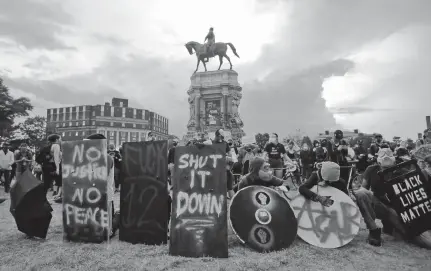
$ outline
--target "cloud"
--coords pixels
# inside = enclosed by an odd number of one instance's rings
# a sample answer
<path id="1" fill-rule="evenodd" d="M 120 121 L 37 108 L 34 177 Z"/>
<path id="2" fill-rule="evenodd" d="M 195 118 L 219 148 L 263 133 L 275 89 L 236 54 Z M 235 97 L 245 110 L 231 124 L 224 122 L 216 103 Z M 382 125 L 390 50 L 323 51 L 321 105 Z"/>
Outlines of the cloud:
<path id="1" fill-rule="evenodd" d="M 190 40 L 202 41 L 209 26 L 215 26 L 216 40 L 234 43 L 242 59 L 231 58 L 243 89 L 240 111 L 247 133 L 277 131 L 281 136 L 300 128 L 311 135 L 340 126 L 368 131 L 379 131 L 385 134 L 408 136 L 417 132 L 428 109 L 423 98 L 429 98 L 430 72 L 430 19 L 431 1 L 408 2 L 399 0 L 327 1 L 298 0 L 284 1 L 254 1 L 250 0 L 220 1 L 214 6 L 212 1 L 147 1 L 131 0 L 125 3 L 112 0 L 66 1 L 9 1 L 4 12 L 0 11 L 0 22 L 7 22 L 8 28 L 0 26 L 0 48 L 6 48 L 8 53 L 0 51 L 0 68 L 11 70 L 6 81 L 10 87 L 35 96 L 39 104 L 90 103 L 104 103 L 114 96 L 128 98 L 132 105 L 153 110 L 169 118 L 171 132 L 180 135 L 184 132 L 188 117 L 187 91 L 196 62 L 195 56 L 189 56 L 182 44 Z M 214 59 L 208 65 L 209 70 L 218 68 L 218 60 Z M 17 14 L 25 14 L 25 21 L 15 20 Z M 211 3 L 211 12 L 207 11 L 205 3 Z M 71 46 L 77 50 L 60 50 Z"/>
<path id="2" fill-rule="evenodd" d="M 73 47 L 66 45 L 59 36 L 67 30 L 63 27 L 72 23 L 72 16 L 63 10 L 58 1 L 42 1 L 20 0 L 18 1 L 4 1 L 0 10 L 0 36 L 4 36 L 12 39 L 18 44 L 30 49 L 46 49 L 50 50 L 63 49 L 73 49 Z"/>

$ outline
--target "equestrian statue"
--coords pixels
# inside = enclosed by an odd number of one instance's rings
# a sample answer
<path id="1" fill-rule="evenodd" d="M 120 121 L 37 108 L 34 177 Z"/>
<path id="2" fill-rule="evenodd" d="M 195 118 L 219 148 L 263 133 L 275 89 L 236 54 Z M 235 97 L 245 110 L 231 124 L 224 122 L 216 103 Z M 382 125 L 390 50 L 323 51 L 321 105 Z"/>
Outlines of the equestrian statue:
<path id="1" fill-rule="evenodd" d="M 220 64 L 218 69 L 219 71 L 223 62 L 223 57 L 229 61 L 230 65 L 230 70 L 232 70 L 232 64 L 229 57 L 226 54 L 227 50 L 227 46 L 229 46 L 235 55 L 240 58 L 236 51 L 236 49 L 232 43 L 215 42 L 215 37 L 212 26 L 205 38 L 204 45 L 194 41 L 189 42 L 185 45 L 190 55 L 193 55 L 193 49 L 196 53 L 197 61 L 197 65 L 196 69 L 194 73 L 196 73 L 199 67 L 200 62 L 202 62 L 206 71 L 207 71 L 206 64 L 209 60 L 209 59 L 218 55 Z M 205 45 L 205 43 L 208 39 L 208 41 Z"/>

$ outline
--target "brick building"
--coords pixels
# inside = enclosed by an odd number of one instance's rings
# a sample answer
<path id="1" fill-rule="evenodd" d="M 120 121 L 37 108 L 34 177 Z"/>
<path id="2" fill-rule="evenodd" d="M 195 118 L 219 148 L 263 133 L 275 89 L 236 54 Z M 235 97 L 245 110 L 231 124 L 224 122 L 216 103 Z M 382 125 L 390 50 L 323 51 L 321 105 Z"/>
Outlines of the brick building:
<path id="1" fill-rule="evenodd" d="M 149 132 L 155 133 L 157 140 L 168 139 L 168 119 L 149 110 L 132 108 L 128 107 L 128 99 L 112 98 L 112 104 L 106 103 L 103 105 L 84 105 L 71 107 L 47 109 L 47 133 L 57 133 L 62 135 L 63 140 L 80 140 L 93 133 L 100 133 L 105 135 L 108 140 L 108 144 L 112 142 L 116 146 L 121 146 L 123 142 L 146 141 Z"/>

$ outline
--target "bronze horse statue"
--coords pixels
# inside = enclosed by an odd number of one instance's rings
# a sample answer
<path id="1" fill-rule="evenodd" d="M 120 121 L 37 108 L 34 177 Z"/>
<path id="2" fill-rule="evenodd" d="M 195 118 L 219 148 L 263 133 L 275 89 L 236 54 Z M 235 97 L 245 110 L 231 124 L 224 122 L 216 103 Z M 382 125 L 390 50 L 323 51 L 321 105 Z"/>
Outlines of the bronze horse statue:
<path id="1" fill-rule="evenodd" d="M 197 65 L 196 69 L 194 73 L 196 73 L 199 67 L 200 62 L 202 62 L 206 72 L 207 70 L 206 65 L 204 59 L 209 58 L 207 59 L 217 56 L 218 54 L 220 63 L 218 70 L 220 70 L 221 66 L 223 63 L 223 57 L 229 61 L 230 65 L 230 70 L 232 70 L 232 64 L 230 58 L 226 55 L 227 50 L 227 46 L 229 46 L 235 55 L 240 58 L 236 51 L 236 49 L 232 43 L 228 43 L 218 42 L 213 45 L 213 49 L 214 55 L 211 55 L 211 53 L 207 52 L 205 43 L 204 45 L 194 41 L 190 41 L 185 45 L 190 55 L 193 55 L 193 49 L 196 53 L 197 61 Z"/>

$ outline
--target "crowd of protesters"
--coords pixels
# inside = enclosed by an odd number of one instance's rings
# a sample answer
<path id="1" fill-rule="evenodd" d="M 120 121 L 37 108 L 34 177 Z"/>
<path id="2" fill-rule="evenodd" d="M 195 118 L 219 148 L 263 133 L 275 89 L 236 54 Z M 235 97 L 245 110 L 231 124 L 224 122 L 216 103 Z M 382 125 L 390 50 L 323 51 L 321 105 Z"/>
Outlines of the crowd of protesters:
<path id="1" fill-rule="evenodd" d="M 306 198 L 328 206 L 334 202 L 327 197 L 322 197 L 312 192 L 311 188 L 318 184 L 332 186 L 348 194 L 353 169 L 360 178 L 356 178 L 360 182 L 352 194 L 369 230 L 368 243 L 375 246 L 382 246 L 381 233 L 395 235 L 427 248 L 431 248 L 431 235 L 429 231 L 417 237 L 409 239 L 396 212 L 391 208 L 382 185 L 378 171 L 412 159 L 415 149 L 403 142 L 398 143 L 385 141 L 381 134 L 375 134 L 373 143 L 368 147 L 359 139 L 354 146 L 350 146 L 340 130 L 335 131 L 334 136 L 329 139 L 315 140 L 310 147 L 305 141 L 300 148 L 297 142 L 288 141 L 286 145 L 279 142 L 278 134 L 272 133 L 264 145 L 252 144 L 243 144 L 225 139 L 225 132 L 220 129 L 215 132 L 215 139 L 210 139 L 207 133 L 201 133 L 197 139 L 187 142 L 186 146 L 194 145 L 198 147 L 213 144 L 225 144 L 227 166 L 226 170 L 228 198 L 232 198 L 239 189 L 252 185 L 275 186 L 286 192 L 294 187 L 292 185 L 295 181 L 299 186 L 298 191 Z M 3 176 L 5 192 L 9 192 L 12 180 L 16 180 L 29 168 L 39 180 L 43 181 L 45 193 L 57 188 L 53 193 L 54 201 L 60 203 L 62 199 L 61 156 L 61 137 L 57 135 L 49 135 L 47 144 L 34 154 L 24 142 L 17 150 L 12 151 L 7 143 L 3 143 L 0 153 L 0 180 Z M 117 150 L 111 143 L 108 147 L 109 159 L 108 176 L 108 198 L 112 203 L 112 218 L 119 216 L 114 211 L 113 194 L 120 189 L 120 176 L 122 156 L 122 149 Z M 168 162 L 170 202 L 172 197 L 171 185 L 175 160 L 175 149 L 179 142 L 173 139 L 173 145 L 167 154 Z M 431 180 L 431 154 L 418 163 L 427 181 Z M 102 134 L 94 134 L 86 139 L 106 139 Z M 374 219 L 381 219 L 383 226 L 383 230 L 377 226 Z M 117 227 L 111 218 L 113 236 Z M 417 148 L 425 143 L 425 139 L 417 141 Z M 149 141 L 156 139 L 150 132 Z M 291 177 L 291 183 L 286 182 L 287 176 Z"/>

